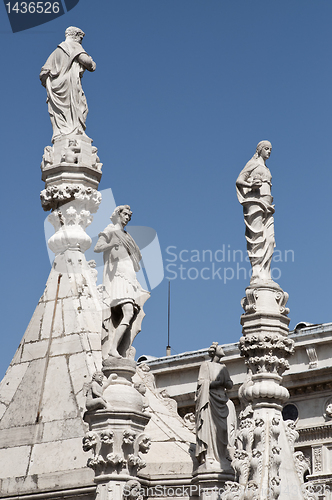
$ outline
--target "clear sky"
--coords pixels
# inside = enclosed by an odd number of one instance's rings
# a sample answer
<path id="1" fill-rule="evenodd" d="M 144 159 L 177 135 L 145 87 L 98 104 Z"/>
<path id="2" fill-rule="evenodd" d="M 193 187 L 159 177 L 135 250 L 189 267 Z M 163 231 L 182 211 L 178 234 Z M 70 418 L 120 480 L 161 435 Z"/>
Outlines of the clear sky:
<path id="1" fill-rule="evenodd" d="M 242 210 L 236 196 L 235 181 L 240 171 L 253 154 L 257 143 L 265 138 L 272 142 L 273 150 L 267 164 L 272 172 L 277 250 L 274 277 L 289 295 L 291 329 L 300 321 L 322 323 L 331 321 L 331 153 L 328 146 L 331 142 L 332 36 L 331 28 L 332 2 L 325 0 L 80 0 L 77 6 L 60 18 L 38 27 L 13 34 L 3 5 L 0 19 L 1 63 L 2 256 L 0 377 L 4 374 L 24 333 L 44 288 L 50 269 L 44 234 L 44 213 L 39 202 L 39 193 L 43 188 L 40 167 L 44 146 L 51 144 L 52 129 L 45 102 L 46 92 L 39 82 L 39 71 L 49 55 L 64 38 L 64 30 L 72 24 L 86 31 L 83 46 L 98 64 L 95 73 L 85 73 L 82 81 L 89 107 L 86 132 L 94 141 L 104 166 L 100 190 L 111 189 L 117 204 L 130 204 L 133 210 L 132 225 L 151 227 L 157 232 L 165 264 L 165 276 L 171 279 L 171 353 L 207 348 L 213 340 L 222 343 L 236 342 L 241 335 L 240 317 L 242 313 L 240 301 L 250 280 L 236 266 L 250 268 L 248 262 L 240 262 L 241 253 L 247 255 Z M 152 290 L 151 299 L 146 304 L 142 331 L 134 342 L 138 354 L 164 355 L 167 342 L 167 278 Z"/>

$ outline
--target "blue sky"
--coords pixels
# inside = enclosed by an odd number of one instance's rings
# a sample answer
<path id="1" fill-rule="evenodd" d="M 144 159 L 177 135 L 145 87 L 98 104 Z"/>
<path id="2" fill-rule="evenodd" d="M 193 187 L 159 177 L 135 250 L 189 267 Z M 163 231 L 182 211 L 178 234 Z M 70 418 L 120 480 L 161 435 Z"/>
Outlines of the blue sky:
<path id="1" fill-rule="evenodd" d="M 246 254 L 242 208 L 236 198 L 235 180 L 260 140 L 269 139 L 274 147 L 268 164 L 273 177 L 273 194 L 276 208 L 275 227 L 279 262 L 272 263 L 279 283 L 289 294 L 291 329 L 300 321 L 319 323 L 331 321 L 331 214 L 330 199 L 332 175 L 330 150 L 332 105 L 331 34 L 332 3 L 326 0 L 250 0 L 80 0 L 79 4 L 65 15 L 39 27 L 13 34 L 3 5 L 0 20 L 0 38 L 2 46 L 2 76 L 0 83 L 2 102 L 1 136 L 2 146 L 2 258 L 0 375 L 4 374 L 24 333 L 44 288 L 50 269 L 44 234 L 44 213 L 39 202 L 39 192 L 44 189 L 39 168 L 44 147 L 51 144 L 52 130 L 45 102 L 46 93 L 39 81 L 39 71 L 49 55 L 63 39 L 66 27 L 73 25 L 85 30 L 84 48 L 98 64 L 95 73 L 84 73 L 83 84 L 89 107 L 87 133 L 94 141 L 104 166 L 100 190 L 111 188 L 117 204 L 130 204 L 133 211 L 132 225 L 151 227 L 157 232 L 165 263 L 165 276 L 172 278 L 171 331 L 172 353 L 178 353 L 208 347 L 213 340 L 222 343 L 236 342 L 241 335 L 240 317 L 242 313 L 240 301 L 249 282 L 241 270 L 237 279 L 237 264 L 249 270 L 249 264 L 239 262 L 240 252 L 233 258 L 233 250 L 240 250 Z M 164 355 L 167 342 L 167 282 L 166 278 L 152 293 L 146 305 L 142 331 L 134 342 L 138 354 Z M 211 250 L 213 262 L 184 262 L 192 254 L 203 258 L 203 250 Z M 223 248 L 227 262 L 218 262 L 221 258 Z M 224 281 L 225 267 L 228 278 L 234 273 L 234 278 Z M 229 263 L 226 250 L 231 250 Z"/>

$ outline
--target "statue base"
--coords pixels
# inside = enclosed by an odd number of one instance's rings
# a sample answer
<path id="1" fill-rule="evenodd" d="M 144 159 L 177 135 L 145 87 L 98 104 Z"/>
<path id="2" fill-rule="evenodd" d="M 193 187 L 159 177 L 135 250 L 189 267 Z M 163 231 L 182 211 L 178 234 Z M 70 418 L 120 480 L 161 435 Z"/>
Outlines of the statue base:
<path id="1" fill-rule="evenodd" d="M 135 500 L 134 491 L 139 491 L 141 486 L 137 478 L 138 471 L 146 466 L 141 454 L 148 453 L 152 440 L 143 432 L 151 417 L 151 416 L 143 411 L 143 397 L 133 385 L 132 378 L 136 371 L 136 362 L 131 359 L 110 357 L 103 361 L 103 372 L 107 377 L 107 381 L 103 386 L 103 397 L 107 402 L 107 409 L 85 412 L 84 419 L 89 425 L 89 431 L 83 441 L 83 451 L 93 450 L 94 456 L 88 460 L 87 465 L 95 471 L 95 477 L 94 481 L 98 484 L 97 488 L 98 498 L 105 500 L 122 500 L 125 496 L 130 500 Z"/>
<path id="2" fill-rule="evenodd" d="M 229 481 L 234 481 L 234 472 L 230 465 L 229 470 L 221 471 L 213 471 L 203 470 L 204 468 L 200 470 L 201 466 L 194 472 L 192 481 L 193 489 L 193 496 L 198 496 L 200 500 L 220 500 L 223 492 L 225 488 L 225 484 Z"/>
<path id="3" fill-rule="evenodd" d="M 240 414 L 240 422 L 237 438 L 237 446 L 232 464 L 235 471 L 238 483 L 228 483 L 220 500 L 235 498 L 242 500 L 250 498 L 260 500 L 271 499 L 288 500 L 290 493 L 293 500 L 301 500 L 305 498 L 302 490 L 301 479 L 297 473 L 294 455 L 294 443 L 297 433 L 289 427 L 289 423 L 283 421 L 281 410 L 284 403 L 289 397 L 288 391 L 282 384 L 283 372 L 289 368 L 288 359 L 294 352 L 294 341 L 288 338 L 289 310 L 286 306 L 288 294 L 282 290 L 278 284 L 271 282 L 252 284 L 246 290 L 246 296 L 241 303 L 245 313 L 241 317 L 242 331 L 243 335 L 240 340 L 239 348 L 248 368 L 247 379 L 239 390 L 239 396 L 243 409 Z"/>
<path id="4" fill-rule="evenodd" d="M 48 146 L 44 149 L 44 153 L 41 165 L 42 175 L 42 179 L 45 183 L 45 188 L 41 193 L 41 200 L 44 211 L 57 209 L 64 204 L 76 199 L 82 200 L 89 197 L 98 187 L 102 174 L 102 166 L 97 155 L 97 148 L 92 145 L 92 139 L 84 135 L 72 134 L 67 136 L 61 136 L 56 139 L 53 146 Z"/>

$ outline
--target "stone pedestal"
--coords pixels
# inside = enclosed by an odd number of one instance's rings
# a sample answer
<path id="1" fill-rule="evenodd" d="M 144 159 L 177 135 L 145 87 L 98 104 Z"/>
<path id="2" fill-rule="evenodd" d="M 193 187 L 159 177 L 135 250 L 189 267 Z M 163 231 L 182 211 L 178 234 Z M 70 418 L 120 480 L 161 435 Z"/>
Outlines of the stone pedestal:
<path id="1" fill-rule="evenodd" d="M 234 456 L 233 465 L 239 485 L 238 490 L 238 499 L 267 500 L 277 499 L 282 500 L 300 500 L 307 498 L 303 486 L 303 478 L 299 477 L 294 457 L 294 443 L 297 433 L 290 426 L 293 422 L 284 422 L 281 413 L 283 405 L 289 397 L 287 389 L 282 386 L 282 375 L 289 366 L 287 358 L 294 353 L 294 342 L 288 338 L 289 310 L 285 307 L 289 296 L 273 281 L 263 284 L 252 285 L 246 289 L 246 297 L 241 301 L 245 312 L 241 317 L 241 323 L 243 327 L 243 335 L 240 340 L 239 348 L 248 368 L 247 380 L 238 390 L 243 409 L 240 414 L 240 424 L 237 439 L 237 449 Z M 222 496 L 222 500 L 228 499 L 234 483 L 228 483 Z"/>
<path id="2" fill-rule="evenodd" d="M 109 358 L 107 366 L 102 369 L 108 378 L 103 388 L 103 396 L 106 400 L 108 405 L 106 409 L 86 412 L 84 419 L 89 425 L 89 431 L 83 441 L 83 451 L 93 450 L 94 457 L 88 459 L 87 465 L 95 471 L 95 482 L 97 486 L 97 498 L 103 500 L 120 500 L 137 496 L 140 489 L 140 484 L 137 478 L 138 471 L 146 466 L 141 454 L 148 453 L 151 443 L 150 438 L 143 432 L 151 416 L 143 412 L 143 397 L 134 387 L 131 378 L 137 369 L 135 361 L 124 358 Z"/>
<path id="3" fill-rule="evenodd" d="M 243 335 L 240 340 L 240 352 L 246 359 L 250 380 L 241 388 L 240 397 L 251 404 L 255 408 L 263 407 L 281 410 L 283 404 L 289 397 L 288 391 L 281 385 L 283 372 L 289 368 L 287 358 L 294 353 L 294 342 L 287 337 L 289 320 L 287 316 L 289 309 L 285 307 L 289 296 L 276 284 L 246 288 L 246 297 L 241 301 L 246 314 L 241 316 L 241 323 L 243 327 Z"/>
<path id="4" fill-rule="evenodd" d="M 60 136 L 54 143 L 53 147 L 49 146 L 45 148 L 41 166 L 42 178 L 45 182 L 45 188 L 40 194 L 42 206 L 45 211 L 52 210 L 48 218 L 55 229 L 55 233 L 48 242 L 50 249 L 57 255 L 67 250 L 80 249 L 83 253 L 91 246 L 91 238 L 86 234 L 85 229 L 92 221 L 92 214 L 97 211 L 101 200 L 101 195 L 97 190 L 102 173 L 101 169 L 102 165 L 97 155 L 97 148 L 92 146 L 92 140 L 86 136 L 80 135 Z"/>
<path id="5" fill-rule="evenodd" d="M 234 472 L 230 471 L 218 472 L 198 471 L 193 474 L 193 478 L 192 483 L 195 487 L 194 494 L 197 494 L 201 500 L 220 500 L 222 494 L 225 488 L 225 485 L 227 481 L 234 482 Z"/>

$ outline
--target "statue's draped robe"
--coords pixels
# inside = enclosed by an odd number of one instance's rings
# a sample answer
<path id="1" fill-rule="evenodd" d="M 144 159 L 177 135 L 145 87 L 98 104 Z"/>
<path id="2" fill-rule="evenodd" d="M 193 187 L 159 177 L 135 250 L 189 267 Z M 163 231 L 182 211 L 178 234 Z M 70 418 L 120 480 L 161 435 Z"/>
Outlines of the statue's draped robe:
<path id="1" fill-rule="evenodd" d="M 86 98 L 81 85 L 81 78 L 85 69 L 76 58 L 81 54 L 87 54 L 80 43 L 72 41 L 70 42 L 65 41 L 60 43 L 54 52 L 50 55 L 42 69 L 40 75 L 41 82 L 47 88 L 47 103 L 53 129 L 53 141 L 61 135 L 76 134 L 84 134 L 86 118 L 88 110 Z"/>
<path id="2" fill-rule="evenodd" d="M 114 319 L 116 316 L 114 309 L 126 303 L 131 303 L 134 308 L 136 318 L 145 302 L 150 294 L 145 290 L 141 286 L 137 279 L 136 274 L 140 269 L 139 263 L 142 257 L 139 248 L 130 234 L 114 225 L 110 224 L 99 235 L 99 239 L 94 251 L 98 251 L 98 242 L 110 244 L 112 246 L 103 252 L 104 264 L 103 287 L 103 323 L 102 344 L 103 358 L 107 357 L 109 348 L 112 343 L 112 339 L 116 325 Z M 131 329 L 132 337 L 126 341 L 129 347 L 138 332 L 133 324 Z"/>
<path id="3" fill-rule="evenodd" d="M 227 404 L 228 397 L 225 391 L 225 386 L 232 383 L 227 369 L 225 365 L 220 363 L 205 361 L 200 367 L 196 397 L 196 456 L 200 465 L 209 461 L 219 462 L 221 470 L 230 469 L 230 462 L 225 458 L 229 455 L 227 449 L 228 443 L 228 438 L 227 419 L 229 412 Z M 210 388 L 211 381 L 220 381 L 221 385 L 214 388 Z"/>
<path id="4" fill-rule="evenodd" d="M 253 275 L 252 279 L 271 280 L 271 274 L 270 267 L 275 245 L 274 226 L 274 220 L 273 215 L 275 211 L 272 204 L 273 200 L 271 193 L 271 174 L 268 168 L 258 159 L 253 158 L 246 165 L 238 177 L 238 181 L 250 181 L 258 179 L 262 181 L 262 186 L 255 190 L 242 186 L 237 183 L 237 194 L 239 202 L 243 205 L 244 218 L 246 229 L 247 251 L 253 270 Z"/>

